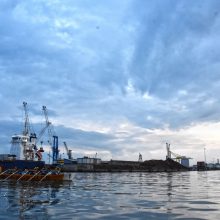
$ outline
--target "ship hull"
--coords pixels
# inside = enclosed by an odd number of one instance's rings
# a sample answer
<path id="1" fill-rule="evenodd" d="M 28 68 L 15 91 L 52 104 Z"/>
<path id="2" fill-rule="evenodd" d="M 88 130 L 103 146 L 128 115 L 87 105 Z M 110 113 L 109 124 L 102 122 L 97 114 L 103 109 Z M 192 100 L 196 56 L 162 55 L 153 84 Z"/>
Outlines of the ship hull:
<path id="1" fill-rule="evenodd" d="M 43 168 L 45 166 L 45 162 L 44 161 L 40 161 L 24 160 L 0 160 L 0 171 L 3 171 L 9 169 L 13 169 L 15 168 L 20 170 L 29 169 L 33 169 L 37 167 L 39 168 Z"/>

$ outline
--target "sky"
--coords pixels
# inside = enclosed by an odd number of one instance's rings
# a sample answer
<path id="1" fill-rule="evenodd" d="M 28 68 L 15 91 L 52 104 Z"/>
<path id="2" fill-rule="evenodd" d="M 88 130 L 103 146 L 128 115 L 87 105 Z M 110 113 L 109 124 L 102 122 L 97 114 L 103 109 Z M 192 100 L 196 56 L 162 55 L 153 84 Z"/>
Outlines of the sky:
<path id="1" fill-rule="evenodd" d="M 9 153 L 11 136 L 22 132 L 24 118 L 23 101 L 27 102 L 30 121 L 34 131 L 38 134 L 46 123 L 42 111 L 43 104 L 47 107 L 49 119 L 52 123 L 55 131 L 59 138 L 59 148 L 61 157 L 67 157 L 63 142 L 66 141 L 68 148 L 72 150 L 73 157 L 92 156 L 96 154 L 103 160 L 117 159 L 122 160 L 138 160 L 138 154 L 142 154 L 143 160 L 158 159 L 166 159 L 166 142 L 170 143 L 171 149 L 174 153 L 192 158 L 191 163 L 193 164 L 206 158 L 208 162 L 216 162 L 220 155 L 220 40 L 220 0 L 203 1 L 171 0 L 119 0 L 104 1 L 100 0 L 0 0 L 0 146 L 0 153 Z M 51 149 L 47 144 L 47 134 L 42 139 L 45 149 L 44 159 Z"/>

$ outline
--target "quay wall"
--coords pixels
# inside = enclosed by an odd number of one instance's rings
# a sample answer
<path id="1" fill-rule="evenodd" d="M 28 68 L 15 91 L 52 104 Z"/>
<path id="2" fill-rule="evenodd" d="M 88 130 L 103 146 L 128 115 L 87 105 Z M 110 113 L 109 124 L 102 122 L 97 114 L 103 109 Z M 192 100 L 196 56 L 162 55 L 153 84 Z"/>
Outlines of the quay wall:
<path id="1" fill-rule="evenodd" d="M 142 162 L 131 161 L 127 161 L 113 160 L 103 163 L 97 164 L 66 164 L 62 165 L 61 170 L 64 172 L 166 172 L 183 171 L 187 171 L 188 169 L 182 165 L 170 159 L 166 159 L 168 160 L 150 160 Z"/>

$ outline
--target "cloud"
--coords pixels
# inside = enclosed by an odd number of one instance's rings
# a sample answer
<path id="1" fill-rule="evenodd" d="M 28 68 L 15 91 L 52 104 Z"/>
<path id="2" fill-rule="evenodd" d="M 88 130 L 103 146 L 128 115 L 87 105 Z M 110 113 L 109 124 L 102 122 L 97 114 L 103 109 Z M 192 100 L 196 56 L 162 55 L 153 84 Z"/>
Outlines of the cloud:
<path id="1" fill-rule="evenodd" d="M 204 79 L 208 80 L 208 84 L 214 82 L 209 80 L 210 73 L 204 67 L 203 63 L 207 56 L 207 48 L 203 46 L 209 40 L 209 50 L 216 50 L 216 44 L 215 36 L 218 31 L 215 24 L 219 22 L 216 8 L 220 7 L 217 1 L 210 4 L 205 3 L 201 4 L 196 3 L 188 5 L 183 1 L 177 2 L 169 1 L 164 3 L 158 2 L 153 4 L 146 2 L 144 8 L 142 4 L 137 5 L 135 12 L 138 8 L 141 12 L 137 14 L 137 19 L 139 23 L 137 30 L 137 39 L 134 56 L 133 55 L 132 75 L 136 87 L 142 91 L 146 91 L 162 98 L 174 96 L 177 89 L 190 89 L 194 94 L 194 90 L 198 86 L 197 82 L 201 83 L 200 88 L 203 86 Z M 217 53 L 211 58 L 209 55 L 209 67 L 216 64 Z M 147 7 L 151 10 L 146 12 L 142 9 Z M 218 74 L 216 70 L 213 74 Z"/>
<path id="2" fill-rule="evenodd" d="M 6 143 L 6 138 L 22 120 L 22 102 L 27 100 L 32 121 L 39 131 L 44 120 L 41 110 L 42 105 L 47 105 L 49 112 L 49 120 L 53 122 L 61 141 L 67 139 L 71 146 L 87 150 L 103 149 L 108 156 L 131 158 L 132 152 L 138 153 L 138 149 L 143 150 L 148 157 L 164 154 L 156 153 L 164 149 L 163 140 L 172 131 L 172 138 L 181 145 L 175 137 L 177 131 L 183 133 L 191 127 L 208 123 L 211 127 L 220 120 L 219 107 L 220 100 L 218 96 L 220 83 L 219 72 L 219 30 L 220 20 L 219 11 L 220 5 L 219 1 L 198 2 L 186 3 L 186 1 L 111 1 L 103 3 L 102 1 L 45 1 L 1 1 L 0 30 L 0 121 L 4 122 L 1 129 L 2 143 Z M 203 143 L 202 137 L 197 138 L 190 137 L 188 141 Z M 162 138 L 156 131 L 166 131 Z M 124 125 L 126 130 L 120 131 Z M 185 147 L 185 143 L 181 138 L 181 142 Z"/>

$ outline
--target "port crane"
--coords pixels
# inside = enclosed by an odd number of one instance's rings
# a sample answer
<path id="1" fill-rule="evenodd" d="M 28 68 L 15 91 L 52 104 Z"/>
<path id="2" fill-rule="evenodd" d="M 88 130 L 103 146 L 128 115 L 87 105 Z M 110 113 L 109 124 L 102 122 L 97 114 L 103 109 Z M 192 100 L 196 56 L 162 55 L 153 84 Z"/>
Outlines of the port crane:
<path id="1" fill-rule="evenodd" d="M 50 122 L 48 118 L 48 114 L 46 106 L 43 106 L 42 108 L 45 118 L 45 124 L 46 122 L 45 131 L 47 127 L 49 139 L 49 141 L 48 141 L 50 145 L 52 148 L 52 161 L 53 163 L 57 162 L 58 158 L 59 151 L 58 146 L 58 137 L 55 133 L 51 122 Z"/>
<path id="2" fill-rule="evenodd" d="M 71 160 L 72 158 L 72 150 L 68 149 L 68 147 L 65 141 L 64 143 L 63 141 L 64 145 L 64 146 L 66 150 L 68 158 L 69 159 Z"/>
<path id="3" fill-rule="evenodd" d="M 170 148 L 170 144 L 168 143 L 166 143 L 167 154 L 166 159 L 171 159 L 179 163 L 182 163 L 183 160 L 187 160 L 192 159 L 192 158 L 180 155 L 171 151 Z"/>

